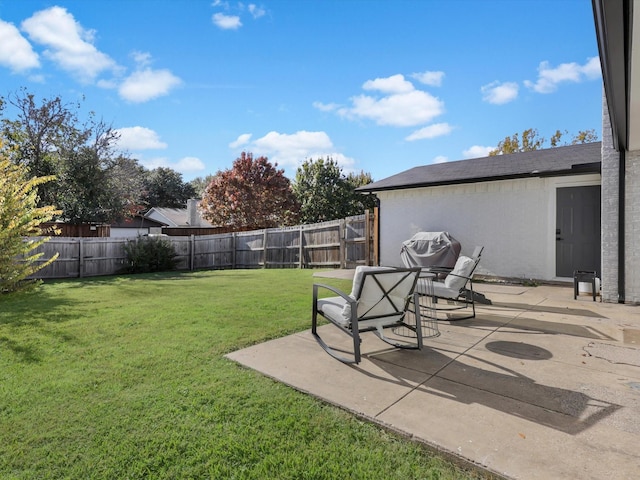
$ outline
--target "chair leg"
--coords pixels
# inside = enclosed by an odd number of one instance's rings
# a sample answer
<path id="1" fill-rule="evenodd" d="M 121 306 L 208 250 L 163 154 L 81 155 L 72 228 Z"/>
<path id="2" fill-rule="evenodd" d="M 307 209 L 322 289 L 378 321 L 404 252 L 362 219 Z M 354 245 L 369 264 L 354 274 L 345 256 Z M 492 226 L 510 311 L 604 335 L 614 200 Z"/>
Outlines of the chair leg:
<path id="1" fill-rule="evenodd" d="M 361 342 L 360 338 L 359 333 L 356 329 L 352 333 L 354 349 L 354 354 L 355 364 L 359 364 L 361 360 L 361 355 L 360 346 Z"/>

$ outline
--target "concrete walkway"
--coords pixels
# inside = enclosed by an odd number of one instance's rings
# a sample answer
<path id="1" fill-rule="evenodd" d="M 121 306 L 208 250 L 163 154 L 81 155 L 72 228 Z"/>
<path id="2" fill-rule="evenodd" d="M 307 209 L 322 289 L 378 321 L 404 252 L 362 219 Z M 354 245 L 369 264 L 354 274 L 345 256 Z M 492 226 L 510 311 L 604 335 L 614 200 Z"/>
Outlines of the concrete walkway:
<path id="1" fill-rule="evenodd" d="M 369 333 L 362 336 L 363 360 L 358 366 L 346 366 L 324 353 L 308 330 L 228 354 L 228 358 L 284 383 L 378 423 L 404 433 L 435 448 L 509 479 L 640 479 L 640 307 L 596 302 L 587 294 L 574 301 L 572 287 L 543 286 L 533 287 L 478 284 L 476 289 L 492 301 L 492 305 L 478 305 L 476 320 L 438 322 L 440 337 L 426 340 L 423 351 L 396 350 Z M 328 324 L 320 329 L 321 335 L 332 344 L 349 348 L 349 338 Z"/>

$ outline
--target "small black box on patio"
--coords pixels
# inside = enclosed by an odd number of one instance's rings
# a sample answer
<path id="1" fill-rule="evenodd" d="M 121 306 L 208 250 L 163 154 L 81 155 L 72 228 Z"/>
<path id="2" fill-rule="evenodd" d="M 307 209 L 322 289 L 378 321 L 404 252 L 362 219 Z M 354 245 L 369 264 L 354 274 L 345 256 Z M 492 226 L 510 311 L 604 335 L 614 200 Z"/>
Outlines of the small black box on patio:
<path id="1" fill-rule="evenodd" d="M 592 291 L 593 301 L 596 301 L 596 279 L 597 271 L 591 271 L 575 270 L 574 273 L 574 299 L 576 299 L 579 293 L 579 283 L 592 283 Z"/>

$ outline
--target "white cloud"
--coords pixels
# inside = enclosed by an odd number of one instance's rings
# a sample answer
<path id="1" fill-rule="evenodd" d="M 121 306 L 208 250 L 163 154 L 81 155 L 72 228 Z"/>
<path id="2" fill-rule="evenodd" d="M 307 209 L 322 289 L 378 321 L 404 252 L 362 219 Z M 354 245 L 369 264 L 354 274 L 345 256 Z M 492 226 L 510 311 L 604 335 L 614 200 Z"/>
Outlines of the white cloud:
<path id="1" fill-rule="evenodd" d="M 127 127 L 115 130 L 120 136 L 118 141 L 118 145 L 121 149 L 135 151 L 144 150 L 167 149 L 167 144 L 161 141 L 159 135 L 154 131 L 148 128 L 139 126 Z"/>
<path id="2" fill-rule="evenodd" d="M 12 24 L 4 21 L 0 19 L 0 64 L 9 68 L 14 72 L 22 72 L 34 68 L 38 68 L 40 64 L 37 53 L 34 52 L 29 42 L 22 36 L 17 28 Z"/>
<path id="3" fill-rule="evenodd" d="M 528 80 L 524 82 L 527 87 L 539 93 L 545 94 L 555 92 L 560 84 L 565 83 L 578 83 L 587 80 L 598 79 L 601 75 L 600 65 L 598 57 L 591 57 L 583 66 L 574 62 L 570 63 L 563 63 L 553 69 L 547 61 L 541 62 L 538 69 L 538 78 L 535 83 Z"/>
<path id="4" fill-rule="evenodd" d="M 321 111 L 328 112 L 334 111 L 340 108 L 340 105 L 335 103 L 324 104 L 324 103 L 317 101 L 316 101 L 312 103 L 313 107 Z"/>
<path id="5" fill-rule="evenodd" d="M 433 124 L 413 132 L 404 139 L 407 141 L 413 141 L 417 140 L 434 138 L 452 133 L 453 127 L 447 123 L 436 123 L 438 124 Z"/>
<path id="6" fill-rule="evenodd" d="M 56 6 L 37 12 L 22 23 L 21 27 L 29 36 L 31 40 L 46 46 L 44 55 L 62 68 L 78 78 L 81 82 L 90 83 L 105 70 L 117 70 L 118 66 L 109 56 L 99 51 L 93 44 L 95 32 L 91 30 L 85 30 L 65 8 Z"/>
<path id="7" fill-rule="evenodd" d="M 366 81 L 362 86 L 364 90 L 381 92 L 381 95 L 371 95 L 363 94 L 351 97 L 351 106 L 341 106 L 335 103 L 314 102 L 313 106 L 322 111 L 334 111 L 339 115 L 350 120 L 361 119 L 369 119 L 374 121 L 379 125 L 389 125 L 399 127 L 414 126 L 427 123 L 444 112 L 444 102 L 424 91 L 416 89 L 401 73 L 384 78 L 378 78 Z"/>
<path id="8" fill-rule="evenodd" d="M 353 106 L 349 108 L 344 108 L 337 110 L 341 115 L 350 118 L 366 118 L 374 120 L 378 125 L 405 126 L 414 126 L 428 122 L 443 113 L 444 109 L 443 102 L 424 91 L 414 90 L 409 92 L 395 94 L 381 98 L 376 98 L 365 95 L 360 95 L 352 98 Z"/>
<path id="9" fill-rule="evenodd" d="M 412 74 L 411 77 L 416 79 L 421 83 L 426 85 L 438 87 L 442 85 L 442 81 L 445 75 L 443 71 L 424 71 L 426 72 Z"/>
<path id="10" fill-rule="evenodd" d="M 213 23 L 219 28 L 227 30 L 231 29 L 235 30 L 242 26 L 242 24 L 239 16 L 231 15 L 227 15 L 218 12 L 213 15 L 212 18 Z"/>
<path id="11" fill-rule="evenodd" d="M 151 54 L 147 52 L 145 52 L 135 51 L 131 53 L 131 56 L 136 64 L 140 67 L 144 67 L 150 65 L 151 63 Z"/>
<path id="12" fill-rule="evenodd" d="M 248 133 L 246 134 L 242 134 L 234 141 L 229 144 L 229 148 L 235 149 L 247 144 L 250 140 L 252 136 L 253 135 Z"/>
<path id="13" fill-rule="evenodd" d="M 602 75 L 600 59 L 599 57 L 592 57 L 586 61 L 588 62 L 582 67 L 583 74 L 589 79 L 599 79 Z"/>
<path id="14" fill-rule="evenodd" d="M 266 14 L 266 10 L 265 9 L 254 4 L 249 4 L 248 6 L 248 10 L 253 17 L 255 19 L 259 18 L 265 15 Z"/>
<path id="15" fill-rule="evenodd" d="M 267 156 L 271 163 L 277 163 L 279 167 L 294 173 L 298 167 L 307 159 L 314 159 L 331 157 L 342 167 L 347 171 L 353 168 L 354 160 L 337 151 L 328 135 L 324 132 L 299 131 L 292 134 L 286 134 L 272 131 L 252 142 L 243 144 L 246 151 L 250 151 L 256 156 Z M 249 139 L 250 134 L 245 134 L 240 136 L 236 142 Z"/>
<path id="16" fill-rule="evenodd" d="M 432 164 L 434 164 L 445 163 L 449 161 L 448 157 L 440 155 L 441 156 L 437 156 L 433 159 Z"/>
<path id="17" fill-rule="evenodd" d="M 475 158 L 484 157 L 488 156 L 491 151 L 496 149 L 495 147 L 475 145 L 463 151 L 463 156 L 466 158 Z"/>
<path id="18" fill-rule="evenodd" d="M 119 88 L 119 93 L 121 97 L 131 102 L 138 103 L 144 102 L 162 96 L 166 95 L 175 87 L 181 84 L 181 79 L 172 74 L 169 70 L 164 69 L 160 70 L 153 70 L 149 68 L 136 71 L 126 78 Z"/>
<path id="19" fill-rule="evenodd" d="M 196 172 L 205 170 L 206 166 L 199 158 L 195 157 L 184 157 L 177 162 L 173 168 L 175 170 L 181 172 Z"/>
<path id="20" fill-rule="evenodd" d="M 402 74 L 398 74 L 384 78 L 377 78 L 373 80 L 369 80 L 364 83 L 362 87 L 365 90 L 376 90 L 385 93 L 405 93 L 413 91 L 414 87 L 412 83 L 406 80 Z"/>
<path id="21" fill-rule="evenodd" d="M 200 159 L 196 157 L 185 157 L 176 162 L 172 162 L 166 157 L 154 157 L 149 159 L 139 158 L 139 163 L 147 169 L 152 170 L 161 167 L 166 168 L 170 168 L 180 173 L 191 173 L 203 171 L 207 168 Z"/>
<path id="22" fill-rule="evenodd" d="M 513 82 L 505 82 L 501 83 L 497 81 L 492 82 L 481 87 L 481 90 L 483 101 L 493 104 L 500 105 L 513 101 L 517 98 L 519 90 L 518 84 Z"/>

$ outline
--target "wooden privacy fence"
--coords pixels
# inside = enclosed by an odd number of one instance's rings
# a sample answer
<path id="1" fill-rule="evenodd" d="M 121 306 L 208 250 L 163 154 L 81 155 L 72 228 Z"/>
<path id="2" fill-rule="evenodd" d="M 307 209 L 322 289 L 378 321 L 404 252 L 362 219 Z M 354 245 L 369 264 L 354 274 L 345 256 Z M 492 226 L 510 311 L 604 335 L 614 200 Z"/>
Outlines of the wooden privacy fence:
<path id="1" fill-rule="evenodd" d="M 177 256 L 178 270 L 253 268 L 353 268 L 358 265 L 371 265 L 376 263 L 374 256 L 374 214 L 366 214 L 338 220 L 309 225 L 210 235 L 172 236 L 162 237 L 173 244 Z M 124 245 L 133 239 L 119 238 L 53 237 L 36 250 L 44 254 L 39 261 L 45 261 L 58 253 L 58 258 L 50 265 L 38 271 L 35 277 L 44 279 L 109 275 L 120 273 L 126 261 Z"/>

